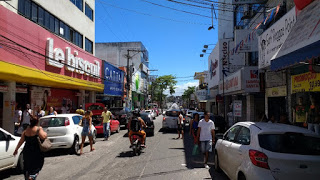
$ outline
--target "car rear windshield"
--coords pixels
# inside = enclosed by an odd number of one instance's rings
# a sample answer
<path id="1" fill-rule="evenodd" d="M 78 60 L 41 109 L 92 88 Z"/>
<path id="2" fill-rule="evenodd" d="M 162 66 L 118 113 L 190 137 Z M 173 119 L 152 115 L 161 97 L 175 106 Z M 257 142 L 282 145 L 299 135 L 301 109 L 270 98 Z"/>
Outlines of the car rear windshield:
<path id="1" fill-rule="evenodd" d="M 179 116 L 178 111 L 166 111 L 166 116 L 178 117 Z"/>
<path id="2" fill-rule="evenodd" d="M 48 127 L 54 127 L 65 126 L 65 117 L 54 117 L 50 118 L 47 118 L 41 119 L 40 124 L 40 126 L 45 128 Z"/>
<path id="3" fill-rule="evenodd" d="M 260 134 L 258 137 L 260 146 L 265 149 L 274 152 L 291 154 L 308 155 L 320 155 L 320 138 L 308 136 L 303 135 L 305 134 L 297 133 L 287 133 L 283 134 Z"/>
<path id="4" fill-rule="evenodd" d="M 149 122 L 150 120 L 149 116 L 147 115 L 149 114 L 140 114 L 141 118 L 146 122 Z"/>
<path id="5" fill-rule="evenodd" d="M 101 110 L 105 109 L 101 106 L 97 105 L 92 105 L 88 107 L 88 110 L 92 110 L 90 111 L 95 110 Z"/>

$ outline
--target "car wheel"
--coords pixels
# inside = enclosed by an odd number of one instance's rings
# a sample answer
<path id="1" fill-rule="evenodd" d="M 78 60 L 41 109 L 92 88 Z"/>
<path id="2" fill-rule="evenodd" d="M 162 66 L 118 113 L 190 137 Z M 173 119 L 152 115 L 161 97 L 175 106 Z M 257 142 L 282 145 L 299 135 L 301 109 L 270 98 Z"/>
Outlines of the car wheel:
<path id="1" fill-rule="evenodd" d="M 23 153 L 21 152 L 19 156 L 18 162 L 17 163 L 16 172 L 21 173 L 24 171 L 24 166 Z"/>
<path id="2" fill-rule="evenodd" d="M 215 168 L 215 171 L 220 172 L 221 172 L 220 166 L 219 165 L 219 161 L 217 151 L 215 151 L 215 156 L 214 161 L 215 159 L 215 166 L 214 164 Z"/>
<path id="3" fill-rule="evenodd" d="M 79 138 L 76 136 L 73 144 L 71 148 L 71 153 L 74 154 L 78 154 L 80 148 L 78 147 L 80 147 Z"/>
<path id="4" fill-rule="evenodd" d="M 97 132 L 95 130 L 93 133 L 93 138 L 92 136 L 93 142 L 94 145 L 96 142 Z"/>
<path id="5" fill-rule="evenodd" d="M 238 176 L 238 180 L 246 180 L 246 177 L 245 176 L 241 171 Z"/>
<path id="6" fill-rule="evenodd" d="M 116 129 L 116 133 L 119 133 L 120 131 L 120 126 L 119 124 L 117 131 Z"/>

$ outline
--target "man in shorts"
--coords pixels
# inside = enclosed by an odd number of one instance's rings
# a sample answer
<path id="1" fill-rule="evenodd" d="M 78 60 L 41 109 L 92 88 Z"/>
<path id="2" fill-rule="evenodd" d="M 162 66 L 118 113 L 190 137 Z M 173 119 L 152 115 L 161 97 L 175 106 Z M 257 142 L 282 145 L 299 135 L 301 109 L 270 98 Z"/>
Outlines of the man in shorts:
<path id="1" fill-rule="evenodd" d="M 200 140 L 201 146 L 201 150 L 204 155 L 204 164 L 205 168 L 209 169 L 209 167 L 207 163 L 208 161 L 209 152 L 212 152 L 212 146 L 215 142 L 215 126 L 213 121 L 209 119 L 210 115 L 210 113 L 206 111 L 204 113 L 204 119 L 200 120 L 198 126 L 198 130 L 197 139 Z"/>

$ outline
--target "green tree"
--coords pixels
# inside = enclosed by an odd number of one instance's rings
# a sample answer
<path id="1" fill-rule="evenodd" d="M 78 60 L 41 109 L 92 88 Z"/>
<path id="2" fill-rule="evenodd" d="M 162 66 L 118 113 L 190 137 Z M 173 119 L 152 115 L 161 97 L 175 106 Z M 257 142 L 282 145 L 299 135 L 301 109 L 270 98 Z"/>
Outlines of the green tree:
<path id="1" fill-rule="evenodd" d="M 191 94 L 194 94 L 196 87 L 197 86 L 192 86 L 190 87 L 189 85 L 188 87 L 184 92 L 182 96 L 182 99 L 187 101 L 187 107 L 189 107 L 190 103 L 190 98 Z"/>
<path id="2" fill-rule="evenodd" d="M 149 85 L 149 90 L 151 91 L 152 95 L 152 100 L 160 102 L 160 107 L 162 110 L 162 105 L 163 99 L 167 96 L 162 93 L 166 90 L 169 89 L 169 93 L 172 95 L 174 92 L 175 94 L 175 86 L 177 82 L 175 79 L 176 78 L 172 75 L 163 75 L 165 76 L 160 76 L 153 82 L 152 83 L 150 87 Z"/>

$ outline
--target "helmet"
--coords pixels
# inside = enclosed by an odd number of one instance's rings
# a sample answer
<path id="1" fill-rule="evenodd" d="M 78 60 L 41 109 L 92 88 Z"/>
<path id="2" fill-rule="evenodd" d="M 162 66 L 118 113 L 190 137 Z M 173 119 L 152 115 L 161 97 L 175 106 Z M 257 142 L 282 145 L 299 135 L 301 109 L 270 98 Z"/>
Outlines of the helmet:
<path id="1" fill-rule="evenodd" d="M 139 110 L 135 110 L 133 111 L 132 112 L 133 116 L 138 117 L 140 116 L 140 114 Z"/>

